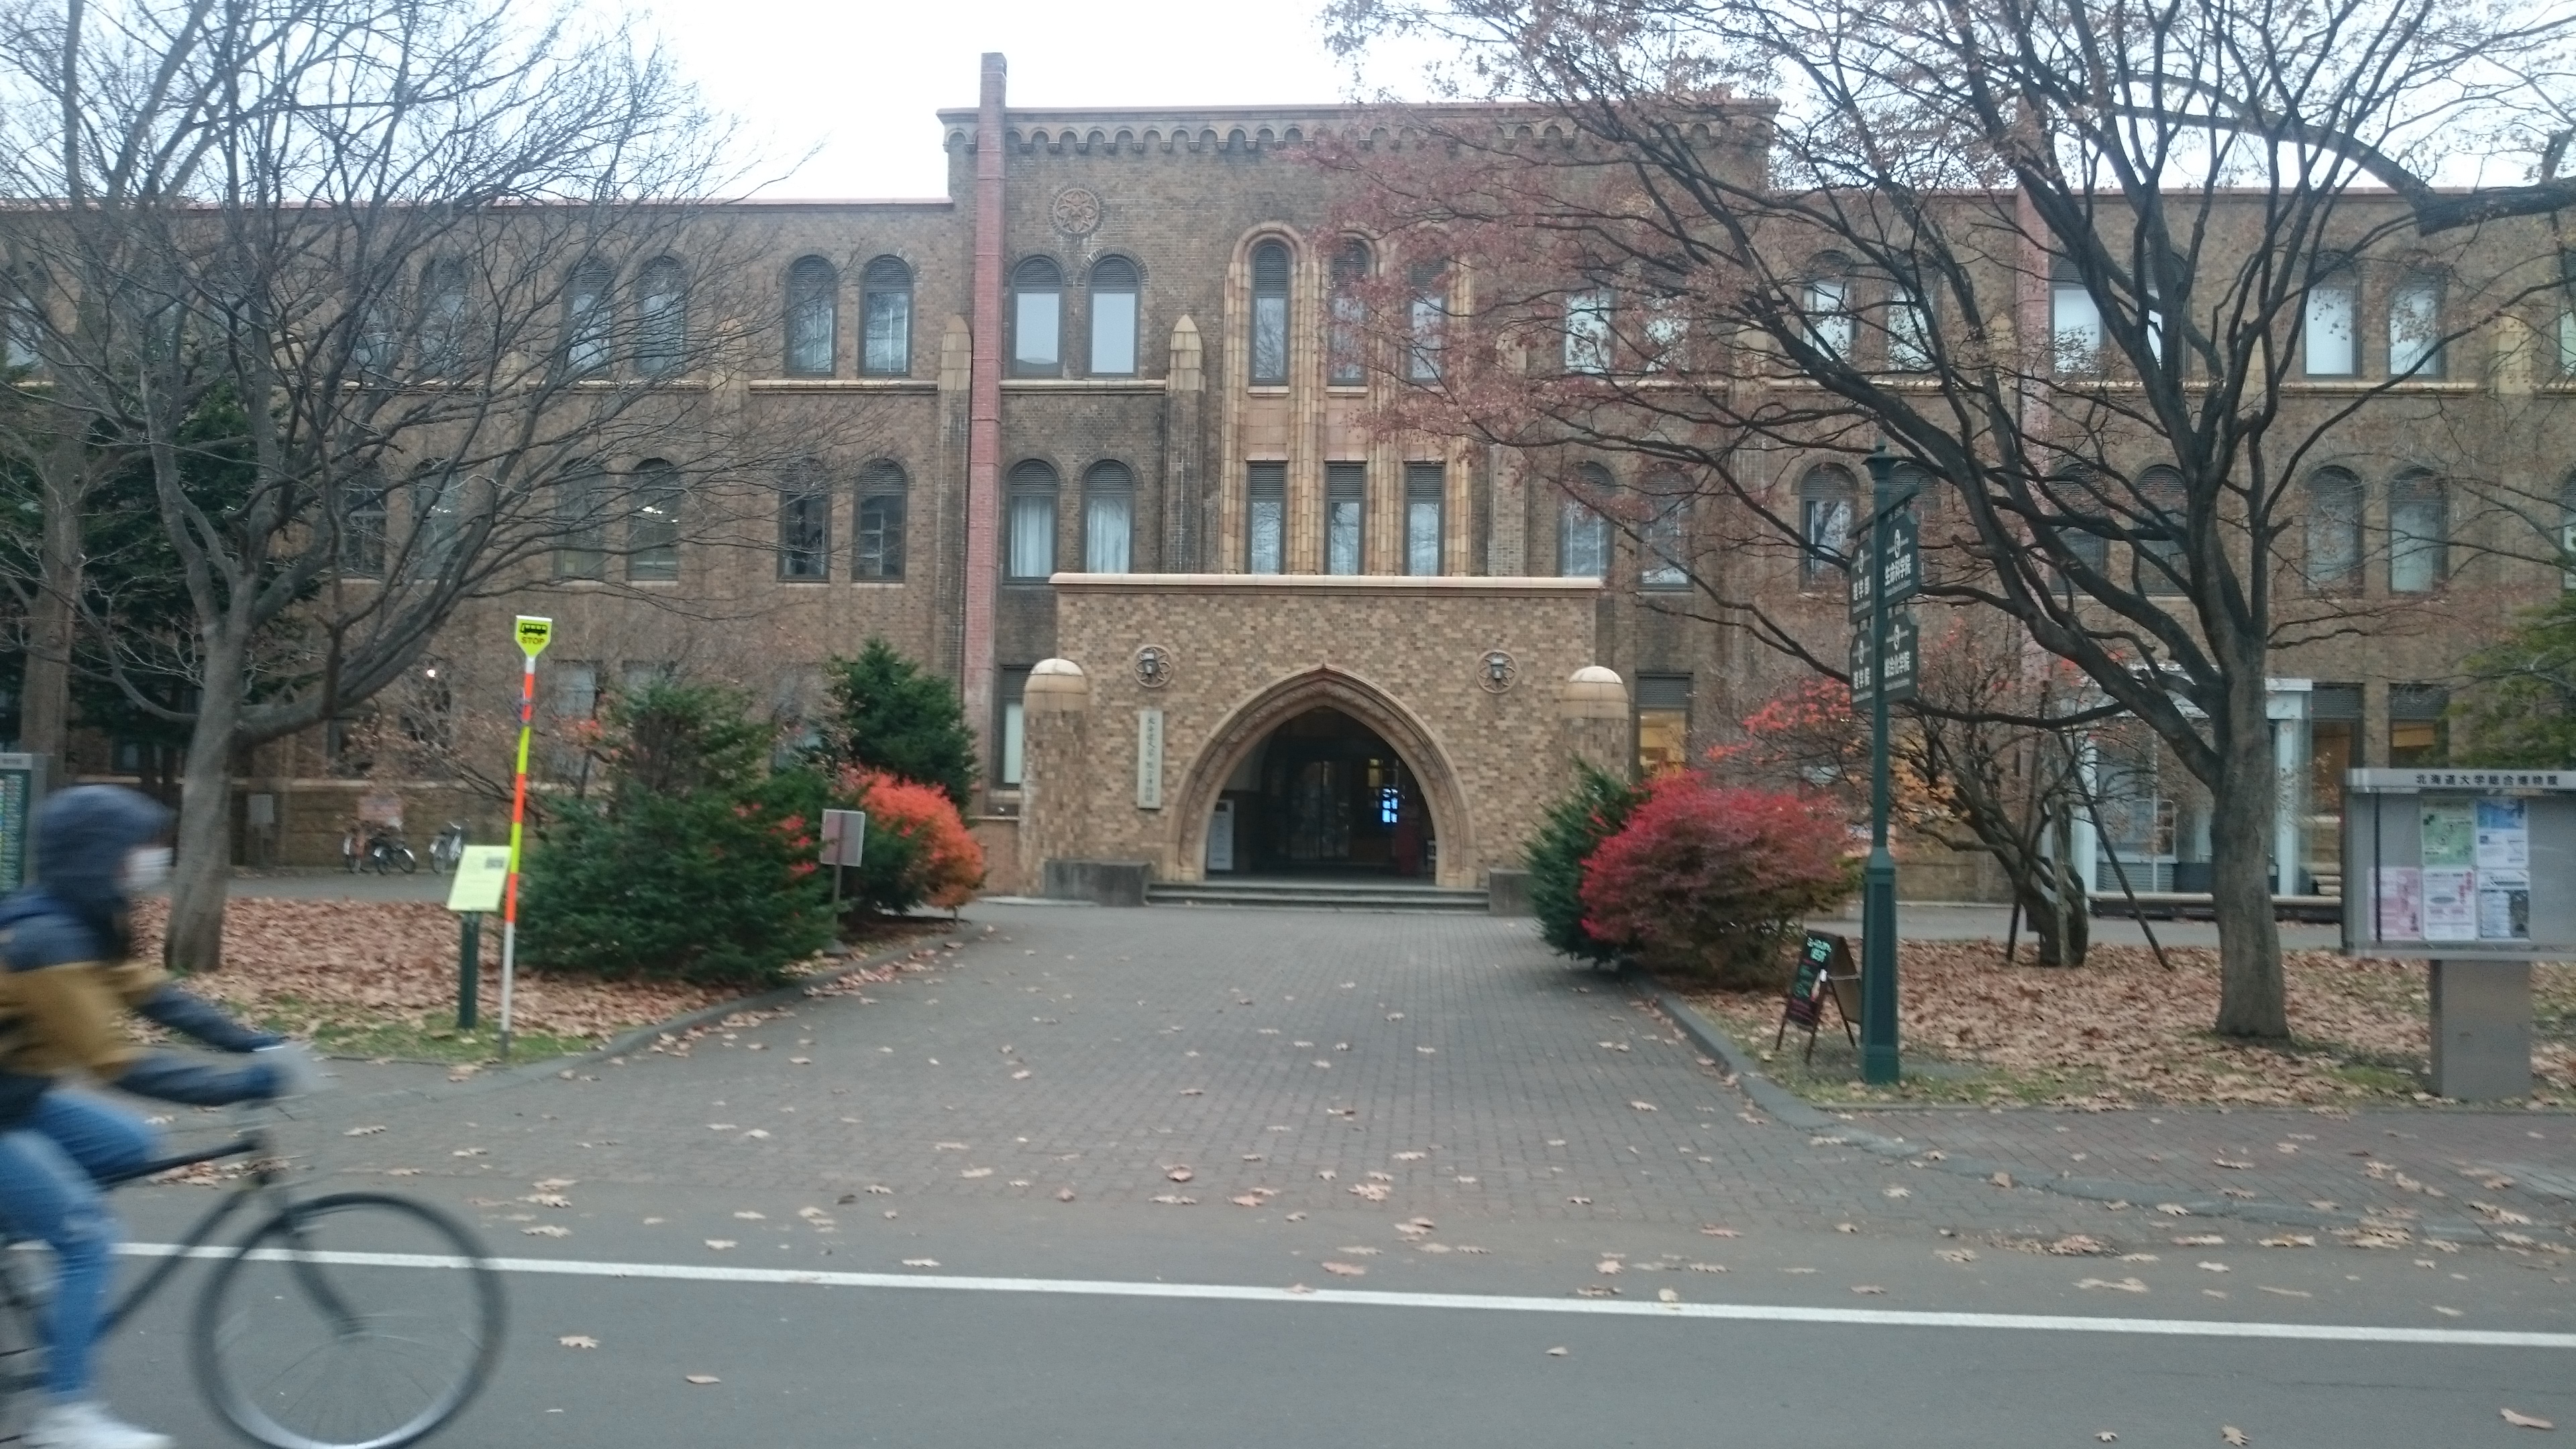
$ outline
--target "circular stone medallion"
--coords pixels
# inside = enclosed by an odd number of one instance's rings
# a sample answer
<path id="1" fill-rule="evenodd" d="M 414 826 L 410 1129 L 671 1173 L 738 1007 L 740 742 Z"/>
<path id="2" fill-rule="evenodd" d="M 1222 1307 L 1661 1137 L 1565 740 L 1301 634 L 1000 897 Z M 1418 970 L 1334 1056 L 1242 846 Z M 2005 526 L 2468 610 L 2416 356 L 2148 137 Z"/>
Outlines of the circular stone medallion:
<path id="1" fill-rule="evenodd" d="M 1500 693 L 1510 688 L 1517 678 L 1517 662 L 1511 654 L 1501 649 L 1492 649 L 1481 656 L 1478 665 L 1478 677 L 1481 688 L 1490 693 Z"/>
<path id="2" fill-rule="evenodd" d="M 1161 689 L 1171 681 L 1174 671 L 1172 656 L 1168 650 L 1160 646 L 1147 645 L 1138 649 L 1133 657 L 1132 667 L 1135 679 L 1140 686 L 1149 689 Z"/>
<path id="3" fill-rule="evenodd" d="M 1054 199 L 1052 209 L 1053 224 L 1061 232 L 1070 237 L 1085 237 L 1097 228 L 1102 218 L 1102 201 L 1096 193 L 1086 188 L 1074 187 L 1059 192 Z"/>

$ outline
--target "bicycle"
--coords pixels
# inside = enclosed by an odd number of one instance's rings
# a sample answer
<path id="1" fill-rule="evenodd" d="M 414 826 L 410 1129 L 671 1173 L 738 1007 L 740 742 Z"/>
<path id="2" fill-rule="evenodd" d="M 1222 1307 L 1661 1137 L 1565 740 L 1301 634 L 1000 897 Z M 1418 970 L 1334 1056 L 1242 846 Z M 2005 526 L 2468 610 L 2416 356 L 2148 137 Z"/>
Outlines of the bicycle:
<path id="1" fill-rule="evenodd" d="M 498 1273 L 469 1229 L 427 1204 L 387 1193 L 341 1192 L 299 1200 L 292 1195 L 264 1128 L 252 1123 L 231 1143 L 153 1161 L 101 1185 L 113 1186 L 181 1168 L 237 1157 L 250 1158 L 247 1172 L 113 1308 L 102 1330 L 110 1334 L 193 1258 L 216 1263 L 194 1309 L 192 1361 L 201 1393 L 225 1421 L 249 1439 L 273 1449 L 396 1449 L 418 1443 L 451 1421 L 479 1392 L 502 1350 L 504 1309 Z M 41 1380 L 40 1293 L 29 1282 L 16 1234 L 0 1228 L 0 1443 L 16 1443 Z M 209 1246 L 217 1230 L 255 1198 L 276 1208 L 233 1246 Z"/>
<path id="2" fill-rule="evenodd" d="M 397 867 L 406 875 L 416 873 L 419 860 L 392 829 L 377 829 L 368 836 L 364 852 L 364 864 L 381 876 L 388 875 Z"/>
<path id="3" fill-rule="evenodd" d="M 466 842 L 466 831 L 463 821 L 450 821 L 432 842 L 428 853 L 433 874 L 450 874 L 458 868 Z"/>

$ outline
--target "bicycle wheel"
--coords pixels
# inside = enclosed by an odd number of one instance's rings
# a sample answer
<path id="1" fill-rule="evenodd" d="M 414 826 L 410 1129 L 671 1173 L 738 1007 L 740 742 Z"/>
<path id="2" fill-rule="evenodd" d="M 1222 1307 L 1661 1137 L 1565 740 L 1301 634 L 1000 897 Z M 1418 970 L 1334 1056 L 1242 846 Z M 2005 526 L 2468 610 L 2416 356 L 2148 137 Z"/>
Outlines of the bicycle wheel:
<path id="1" fill-rule="evenodd" d="M 423 1439 L 453 1418 L 478 1392 L 501 1350 L 504 1314 L 499 1278 L 469 1231 L 446 1215 L 412 1200 L 372 1193 L 342 1193 L 287 1206 L 263 1223 L 216 1269 L 197 1306 L 194 1358 L 201 1389 L 226 1421 L 249 1438 L 275 1449 L 397 1449 Z"/>

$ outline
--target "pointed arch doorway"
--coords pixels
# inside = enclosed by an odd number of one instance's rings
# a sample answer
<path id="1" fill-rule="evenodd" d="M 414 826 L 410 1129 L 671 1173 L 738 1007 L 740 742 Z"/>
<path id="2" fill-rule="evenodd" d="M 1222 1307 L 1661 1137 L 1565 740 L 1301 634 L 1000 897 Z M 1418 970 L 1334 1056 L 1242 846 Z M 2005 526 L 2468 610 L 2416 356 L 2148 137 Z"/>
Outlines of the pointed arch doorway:
<path id="1" fill-rule="evenodd" d="M 1338 670 L 1319 669 L 1279 682 L 1236 710 L 1200 754 L 1182 802 L 1176 873 L 1185 880 L 1257 875 L 1373 877 L 1472 887 L 1471 824 L 1454 774 L 1436 741 L 1417 719 L 1382 689 Z"/>

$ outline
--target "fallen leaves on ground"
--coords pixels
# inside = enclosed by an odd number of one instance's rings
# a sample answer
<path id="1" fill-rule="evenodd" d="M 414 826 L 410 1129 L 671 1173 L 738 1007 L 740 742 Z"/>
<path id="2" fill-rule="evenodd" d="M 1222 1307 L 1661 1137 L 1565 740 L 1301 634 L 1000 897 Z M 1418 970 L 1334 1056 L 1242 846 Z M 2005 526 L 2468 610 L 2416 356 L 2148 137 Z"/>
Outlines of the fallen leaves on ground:
<path id="1" fill-rule="evenodd" d="M 684 1376 L 686 1382 L 693 1385 L 702 1386 L 717 1384 L 721 1382 L 717 1376 L 704 1374 L 689 1374 Z"/>
<path id="2" fill-rule="evenodd" d="M 2250 1438 L 2245 1432 L 2234 1426 L 2223 1426 L 2221 1433 L 2222 1440 L 2227 1444 L 2233 1446 L 2242 1446 L 2250 1444 Z"/>
<path id="3" fill-rule="evenodd" d="M 2038 1095 L 2076 1106 L 2117 1100 L 2306 1105 L 2408 1095 L 2413 1087 L 2402 1072 L 2343 1073 L 2348 1062 L 2381 1067 L 2428 1057 L 2428 977 L 2420 962 L 2354 959 L 2326 949 L 2284 952 L 2289 1017 L 2300 1044 L 2289 1051 L 2224 1043 L 2209 1033 L 2219 999 L 2216 949 L 2168 946 L 2169 973 L 2144 946 L 2095 944 L 2080 970 L 2003 965 L 2000 941 L 1906 941 L 1900 947 L 1902 1032 L 1911 1047 L 2029 1080 Z M 1691 1002 L 1725 1017 L 1747 1041 L 1757 1027 L 1766 1045 L 1781 1012 L 1778 991 L 1716 992 L 1692 989 Z M 2576 1088 L 2576 1048 L 2561 1040 L 2534 1039 L 2534 1068 L 2544 1087 Z M 2576 965 L 2553 963 L 2534 967 L 2534 992 L 2545 1015 L 2555 1003 L 2576 1001 Z"/>
<path id="4" fill-rule="evenodd" d="M 585 1350 L 596 1349 L 599 1345 L 595 1338 L 585 1335 L 565 1335 L 558 1338 L 559 1346 L 571 1349 Z"/>
<path id="5" fill-rule="evenodd" d="M 2503 1419 L 2510 1426 L 2541 1430 L 2554 1430 L 2555 1426 L 2553 1422 L 2547 1419 L 2520 1413 L 2510 1408 L 2502 1408 L 2500 1412 Z"/>
<path id="6" fill-rule="evenodd" d="M 1326 1261 L 1320 1264 L 1326 1272 L 1339 1276 L 1350 1277 L 1364 1276 L 1367 1270 L 1363 1266 L 1336 1261 Z"/>

